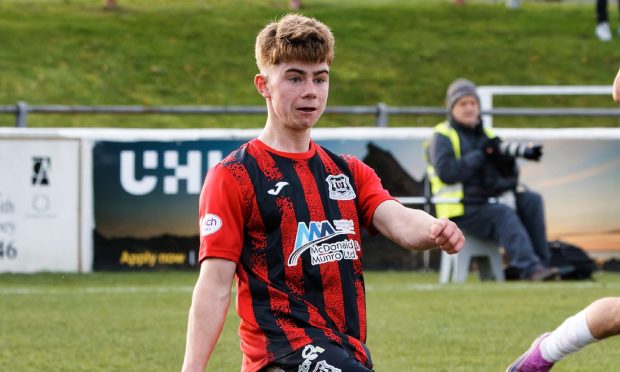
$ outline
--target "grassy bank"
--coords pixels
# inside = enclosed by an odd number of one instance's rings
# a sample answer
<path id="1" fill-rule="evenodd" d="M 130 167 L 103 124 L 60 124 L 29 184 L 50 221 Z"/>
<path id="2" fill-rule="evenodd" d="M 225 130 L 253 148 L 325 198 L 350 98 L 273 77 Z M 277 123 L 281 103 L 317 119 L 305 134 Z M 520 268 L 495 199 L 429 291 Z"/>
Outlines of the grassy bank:
<path id="1" fill-rule="evenodd" d="M 288 11 L 288 0 L 262 0 L 165 1 L 119 0 L 120 9 L 112 11 L 103 8 L 101 0 L 7 0 L 0 3 L 0 105 L 12 105 L 21 100 L 31 104 L 98 105 L 263 105 L 251 81 L 256 70 L 253 58 L 253 44 L 256 33 L 266 22 Z M 517 10 L 505 9 L 503 2 L 469 1 L 467 6 L 455 7 L 448 1 L 367 0 L 357 1 L 304 0 L 303 13 L 321 19 L 333 28 L 337 41 L 337 53 L 331 76 L 330 105 L 374 105 L 381 101 L 392 106 L 442 106 L 446 85 L 455 78 L 463 75 L 482 85 L 589 85 L 610 84 L 620 62 L 619 39 L 608 43 L 599 42 L 593 35 L 594 11 L 592 4 L 549 2 L 526 2 Z M 29 126 L 258 127 L 265 123 L 262 116 L 232 117 L 181 116 L 76 116 L 30 115 Z M 614 107 L 609 97 L 579 97 L 505 97 L 497 100 L 496 106 Z M 619 126 L 619 119 L 498 118 L 496 126 Z M 321 122 L 322 126 L 373 125 L 375 118 L 368 116 L 328 116 Z M 392 117 L 390 125 L 429 126 L 437 122 L 438 117 Z M 13 126 L 13 116 L 1 115 L 0 126 Z"/>

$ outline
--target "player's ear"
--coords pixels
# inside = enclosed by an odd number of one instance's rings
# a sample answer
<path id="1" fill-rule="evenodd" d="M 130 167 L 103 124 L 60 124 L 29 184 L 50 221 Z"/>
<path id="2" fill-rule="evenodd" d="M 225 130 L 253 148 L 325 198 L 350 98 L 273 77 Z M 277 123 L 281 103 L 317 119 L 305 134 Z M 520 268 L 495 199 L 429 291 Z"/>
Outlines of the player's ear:
<path id="1" fill-rule="evenodd" d="M 270 91 L 269 93 L 268 81 L 267 76 L 262 74 L 257 74 L 254 79 L 254 83 L 259 93 L 265 98 L 271 98 Z"/>

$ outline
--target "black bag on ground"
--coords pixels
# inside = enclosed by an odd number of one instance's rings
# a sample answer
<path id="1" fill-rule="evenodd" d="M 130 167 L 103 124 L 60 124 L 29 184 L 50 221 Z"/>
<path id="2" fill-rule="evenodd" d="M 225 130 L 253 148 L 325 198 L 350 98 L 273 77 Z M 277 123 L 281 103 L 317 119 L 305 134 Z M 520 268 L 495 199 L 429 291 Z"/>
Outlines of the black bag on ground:
<path id="1" fill-rule="evenodd" d="M 581 248 L 563 241 L 555 240 L 548 243 L 551 253 L 550 265 L 559 268 L 563 280 L 585 280 L 592 279 L 592 274 L 596 268 L 596 262 Z"/>

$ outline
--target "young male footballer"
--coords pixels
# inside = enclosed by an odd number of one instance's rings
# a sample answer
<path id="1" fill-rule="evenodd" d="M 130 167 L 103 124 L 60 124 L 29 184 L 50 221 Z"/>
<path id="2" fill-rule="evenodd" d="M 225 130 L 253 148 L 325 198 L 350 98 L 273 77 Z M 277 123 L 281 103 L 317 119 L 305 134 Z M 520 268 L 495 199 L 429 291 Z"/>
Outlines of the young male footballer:
<path id="1" fill-rule="evenodd" d="M 268 25 L 257 35 L 255 53 L 259 71 L 253 82 L 267 105 L 268 113 L 265 126 L 260 135 L 230 154 L 207 174 L 199 201 L 200 233 L 200 273 L 194 289 L 188 323 L 183 371 L 204 371 L 222 329 L 230 300 L 232 280 L 236 279 L 236 309 L 240 319 L 239 333 L 243 357 L 241 371 L 372 371 L 373 363 L 366 343 L 366 320 L 365 291 L 361 260 L 362 254 L 361 227 L 382 234 L 405 248 L 423 250 L 437 246 L 449 253 L 459 252 L 465 239 L 455 224 L 446 219 L 437 219 L 422 211 L 406 208 L 389 195 L 372 169 L 352 156 L 337 155 L 313 142 L 310 132 L 326 108 L 330 79 L 330 68 L 334 55 L 334 38 L 329 28 L 317 20 L 292 13 Z"/>

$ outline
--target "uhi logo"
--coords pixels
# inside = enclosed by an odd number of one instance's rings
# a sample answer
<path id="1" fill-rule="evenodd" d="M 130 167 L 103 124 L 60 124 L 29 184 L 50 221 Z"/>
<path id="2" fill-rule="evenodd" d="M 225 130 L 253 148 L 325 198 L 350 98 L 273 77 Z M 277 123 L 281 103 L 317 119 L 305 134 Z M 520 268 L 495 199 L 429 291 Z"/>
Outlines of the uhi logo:
<path id="1" fill-rule="evenodd" d="M 200 236 L 203 237 L 214 233 L 221 229 L 222 225 L 223 225 L 222 221 L 220 217 L 214 214 L 207 214 L 201 218 L 199 222 Z"/>
<path id="2" fill-rule="evenodd" d="M 187 194 L 198 194 L 201 189 L 201 183 L 203 179 L 202 159 L 203 155 L 201 151 L 196 150 L 188 151 L 184 154 L 186 159 L 185 164 L 181 164 L 179 151 L 171 150 L 164 151 L 162 155 L 154 150 L 148 150 L 138 154 L 130 149 L 120 152 L 120 183 L 124 190 L 133 195 L 145 195 L 154 191 L 159 181 L 163 181 L 163 194 L 178 194 L 180 181 L 185 181 Z M 211 168 L 222 160 L 222 152 L 218 150 L 207 151 L 208 168 Z M 162 170 L 173 171 L 172 174 L 164 176 L 160 174 Z M 140 156 L 142 161 L 137 161 Z"/>

